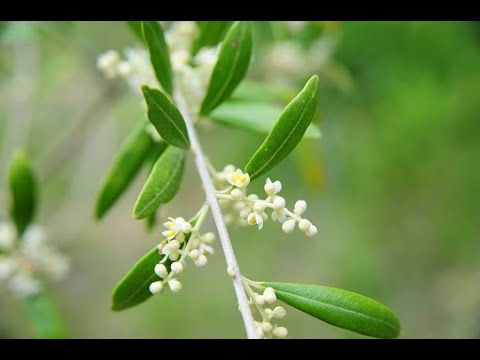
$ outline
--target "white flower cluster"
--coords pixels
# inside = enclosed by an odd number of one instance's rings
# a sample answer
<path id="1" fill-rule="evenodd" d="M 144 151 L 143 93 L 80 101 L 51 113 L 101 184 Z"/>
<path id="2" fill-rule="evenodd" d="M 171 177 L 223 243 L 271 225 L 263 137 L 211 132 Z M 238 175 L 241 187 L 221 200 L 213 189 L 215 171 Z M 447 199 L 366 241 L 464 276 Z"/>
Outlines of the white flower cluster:
<path id="1" fill-rule="evenodd" d="M 264 308 L 264 305 L 275 303 L 277 299 L 273 288 L 267 286 L 261 295 L 248 289 L 246 292 L 250 294 L 249 303 L 252 308 L 256 308 L 259 313 L 262 317 L 262 321 L 255 321 L 256 328 L 258 336 L 263 339 L 280 338 L 285 338 L 288 334 L 287 328 L 272 324 L 272 320 L 277 319 L 281 319 L 286 316 L 286 312 L 285 308 L 281 306 L 277 306 L 274 308 Z M 248 284 L 244 285 L 248 287 Z"/>
<path id="2" fill-rule="evenodd" d="M 241 169 L 237 169 L 232 165 L 227 165 L 222 172 L 217 173 L 215 177 L 216 184 L 220 186 L 230 184 L 231 186 L 217 192 L 217 197 L 222 207 L 229 208 L 231 212 L 225 215 L 225 221 L 230 224 L 234 223 L 241 226 L 248 225 L 257 225 L 258 229 L 262 229 L 264 223 L 269 217 L 265 209 L 271 209 L 270 217 L 273 221 L 277 221 L 282 224 L 282 230 L 286 233 L 292 232 L 298 223 L 298 228 L 305 233 L 308 237 L 315 236 L 318 232 L 318 228 L 308 220 L 301 217 L 306 210 L 308 204 L 303 200 L 298 200 L 295 204 L 292 212 L 286 208 L 286 202 L 284 198 L 278 195 L 282 188 L 282 184 L 279 180 L 272 182 L 268 177 L 264 186 L 267 196 L 264 200 L 260 199 L 258 195 L 254 194 L 247 195 L 246 190 L 250 180 L 248 173 L 243 173 Z"/>
<path id="3" fill-rule="evenodd" d="M 152 294 L 158 294 L 162 292 L 167 284 L 172 292 L 179 292 L 182 288 L 182 284 L 175 276 L 182 272 L 186 264 L 186 259 L 190 258 L 197 267 L 205 266 L 208 262 L 208 255 L 214 254 L 214 249 L 210 244 L 214 241 L 215 237 L 214 233 L 208 232 L 202 235 L 186 221 L 183 217 L 171 218 L 163 224 L 167 229 L 161 234 L 166 237 L 157 247 L 160 253 L 165 257 L 155 266 L 154 271 L 162 280 L 151 283 L 149 289 Z"/>
<path id="4" fill-rule="evenodd" d="M 338 44 L 338 38 L 333 34 L 328 34 L 313 42 L 311 46 L 307 48 L 302 47 L 298 42 L 288 40 L 276 43 L 269 47 L 265 53 L 265 60 L 263 63 L 268 65 L 263 68 L 265 77 L 275 83 L 284 82 L 291 79 L 295 79 L 310 73 L 317 73 L 325 68 L 332 60 L 332 56 Z"/>
<path id="5" fill-rule="evenodd" d="M 14 296 L 21 298 L 29 297 L 38 293 L 41 289 L 41 279 L 45 278 L 55 280 L 59 280 L 65 277 L 69 271 L 70 263 L 68 258 L 58 252 L 47 242 L 46 235 L 42 227 L 35 225 L 30 225 L 19 239 L 14 225 L 3 221 L 0 225 L 0 282 L 5 283 Z"/>
<path id="6" fill-rule="evenodd" d="M 175 83 L 180 87 L 192 111 L 197 111 L 204 96 L 211 72 L 217 60 L 218 48 L 201 48 L 195 56 L 191 57 L 191 51 L 194 39 L 198 34 L 198 27 L 194 21 L 180 21 L 173 23 L 165 33 L 165 39 L 169 48 L 171 65 L 176 79 Z M 121 59 L 118 51 L 110 50 L 100 55 L 97 60 L 97 67 L 110 79 L 118 77 L 123 78 L 132 88 L 136 93 L 141 94 L 140 86 L 146 84 L 152 87 L 160 87 L 149 59 L 148 51 L 143 48 L 130 48 L 125 50 L 125 60 Z"/>

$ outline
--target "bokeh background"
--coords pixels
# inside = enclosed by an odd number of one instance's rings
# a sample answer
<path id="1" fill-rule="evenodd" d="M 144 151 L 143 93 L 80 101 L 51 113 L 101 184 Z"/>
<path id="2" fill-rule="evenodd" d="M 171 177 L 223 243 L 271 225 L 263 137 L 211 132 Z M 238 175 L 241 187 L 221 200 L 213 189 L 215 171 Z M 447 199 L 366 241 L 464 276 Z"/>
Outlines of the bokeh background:
<path id="1" fill-rule="evenodd" d="M 480 24 L 471 22 L 325 22 L 304 25 L 255 23 L 255 56 L 249 71 L 249 78 L 298 89 L 316 71 L 322 80 L 319 107 L 322 138 L 317 141 L 304 140 L 292 154 L 268 175 L 283 182 L 287 205 L 304 198 L 309 206 L 306 214 L 319 228 L 319 236 L 310 239 L 297 232 L 286 236 L 276 223 L 268 222 L 261 232 L 253 227 L 231 232 L 241 270 L 250 279 L 307 282 L 341 287 L 373 297 L 393 308 L 402 320 L 404 338 L 479 338 L 480 334 Z M 144 115 L 138 100 L 123 83 L 107 81 L 95 67 L 97 55 L 110 49 L 120 50 L 137 43 L 124 22 L 13 22 L 0 24 L 0 217 L 6 215 L 8 200 L 5 181 L 8 158 L 17 146 L 26 148 L 41 179 L 41 202 L 36 222 L 47 226 L 50 239 L 72 258 L 72 271 L 67 280 L 49 286 L 64 320 L 69 338 L 242 338 L 244 333 L 219 243 L 207 268 L 190 268 L 181 275 L 183 290 L 178 295 L 167 292 L 123 313 L 110 312 L 110 290 L 136 260 L 157 243 L 160 229 L 148 236 L 144 224 L 131 217 L 132 208 L 147 174 L 143 173 L 105 219 L 97 224 L 93 218 L 94 201 L 101 181 L 122 141 Z M 242 167 L 264 137 L 229 128 L 210 126 L 201 129 L 202 142 L 213 164 L 219 168 L 230 162 Z M 287 307 L 288 315 L 282 321 L 292 338 L 356 338 L 361 336 L 329 325 Z M 163 216 L 192 216 L 203 201 L 203 191 L 191 158 L 178 196 L 162 210 Z M 2 289 L 0 293 L 0 338 L 34 337 L 22 305 Z M 261 191 L 262 182 L 251 184 L 251 191 Z M 214 229 L 211 219 L 204 228 Z"/>

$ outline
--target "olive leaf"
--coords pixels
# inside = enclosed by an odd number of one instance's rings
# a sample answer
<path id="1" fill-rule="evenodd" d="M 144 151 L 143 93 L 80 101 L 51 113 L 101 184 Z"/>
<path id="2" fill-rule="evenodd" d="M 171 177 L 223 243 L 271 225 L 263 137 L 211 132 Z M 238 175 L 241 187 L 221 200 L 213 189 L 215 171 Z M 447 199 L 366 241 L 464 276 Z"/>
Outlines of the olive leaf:
<path id="1" fill-rule="evenodd" d="M 113 164 L 103 182 L 96 201 L 95 214 L 96 219 L 101 219 L 122 195 L 133 181 L 150 153 L 154 145 L 150 135 L 145 130 L 146 124 L 142 122 L 127 138 L 117 154 L 114 160 Z M 162 142 L 164 144 L 163 149 L 166 149 L 166 143 Z"/>
<path id="2" fill-rule="evenodd" d="M 244 77 L 249 66 L 252 50 L 252 37 L 249 23 L 245 22 L 235 22 L 229 30 L 224 39 L 214 68 L 210 79 L 207 91 L 202 103 L 200 111 L 200 115 L 206 115 L 228 97 L 229 97 Z"/>
<path id="3" fill-rule="evenodd" d="M 314 75 L 308 81 L 302 90 L 285 108 L 272 129 L 264 141 L 251 158 L 245 167 L 245 171 L 249 174 L 252 180 L 263 174 L 281 162 L 296 146 L 302 138 L 312 119 L 315 113 L 317 105 L 318 89 L 318 76 Z"/>
<path id="4" fill-rule="evenodd" d="M 157 21 L 142 21 L 141 23 L 143 36 L 148 48 L 152 65 L 157 79 L 167 93 L 172 94 L 173 88 L 172 72 L 168 47 L 165 41 L 163 30 L 159 22 Z"/>
<path id="5" fill-rule="evenodd" d="M 219 43 L 229 26 L 231 22 L 227 21 L 198 21 L 199 35 L 195 40 L 192 47 L 192 54 L 195 55 L 201 47 L 211 47 Z"/>
<path id="6" fill-rule="evenodd" d="M 155 265 L 159 263 L 164 257 L 165 255 L 159 253 L 159 251 L 156 246 L 140 259 L 118 283 L 115 287 L 112 294 L 112 302 L 111 307 L 113 311 L 119 311 L 124 310 L 139 304 L 149 299 L 152 295 L 149 289 L 150 284 L 161 279 L 154 271 Z M 168 268 L 170 268 L 172 261 L 168 258 L 163 264 Z M 191 232 L 185 235 L 185 245 L 190 240 Z M 190 220 L 192 227 L 195 223 L 195 221 Z"/>
<path id="7" fill-rule="evenodd" d="M 65 330 L 59 314 L 56 308 L 49 297 L 44 293 L 39 293 L 25 299 L 26 310 L 33 329 L 39 338 L 65 338 Z"/>
<path id="8" fill-rule="evenodd" d="M 13 154 L 9 167 L 8 174 L 8 180 L 11 197 L 11 201 L 10 214 L 16 226 L 18 233 L 22 234 L 26 227 L 32 222 L 35 213 L 37 198 L 37 181 L 27 156 L 23 151 L 19 150 Z"/>
<path id="9" fill-rule="evenodd" d="M 353 331 L 365 335 L 380 338 L 394 338 L 399 336 L 400 332 L 400 321 L 394 312 L 384 305 L 374 300 L 359 294 L 345 290 L 326 286 L 304 284 L 273 282 L 260 282 L 261 288 L 272 287 L 278 299 L 306 313 L 335 326 Z"/>
<path id="10" fill-rule="evenodd" d="M 282 113 L 282 109 L 278 106 L 269 103 L 248 101 L 226 101 L 211 112 L 208 116 L 209 119 L 221 124 L 246 130 L 255 133 L 264 134 L 268 134 L 274 126 L 276 121 Z M 305 133 L 303 138 L 313 139 L 317 139 L 321 137 L 321 132 L 315 124 L 310 124 Z"/>
<path id="11" fill-rule="evenodd" d="M 154 89 L 144 85 L 142 89 L 148 108 L 147 115 L 149 120 L 155 127 L 163 139 L 170 144 L 181 148 L 188 149 L 190 145 L 186 126 L 183 117 L 177 108 L 164 93 L 157 89 Z"/>
<path id="12" fill-rule="evenodd" d="M 147 180 L 142 189 L 134 207 L 133 216 L 138 219 L 142 219 L 151 215 L 158 208 L 160 204 L 169 202 L 176 194 L 180 186 L 183 174 L 185 159 L 185 150 L 173 146 L 169 146 L 157 160 Z"/>
<path id="13" fill-rule="evenodd" d="M 136 36 L 138 40 L 140 40 L 143 44 L 145 40 L 143 36 L 142 23 L 141 21 L 127 21 L 127 24 L 132 33 Z"/>

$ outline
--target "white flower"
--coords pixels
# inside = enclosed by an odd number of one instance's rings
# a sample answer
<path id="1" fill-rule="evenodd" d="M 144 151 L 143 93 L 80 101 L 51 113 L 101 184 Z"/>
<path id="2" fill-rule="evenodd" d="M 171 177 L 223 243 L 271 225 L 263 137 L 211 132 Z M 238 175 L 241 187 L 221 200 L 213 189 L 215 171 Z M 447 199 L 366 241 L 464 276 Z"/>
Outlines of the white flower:
<path id="1" fill-rule="evenodd" d="M 286 211 L 284 207 L 283 209 L 277 210 L 273 210 L 271 214 L 271 217 L 273 221 L 277 221 L 277 219 L 280 223 L 284 223 L 286 219 Z"/>
<path id="2" fill-rule="evenodd" d="M 173 217 L 169 217 L 169 221 L 165 222 L 164 225 L 168 230 L 166 230 L 161 234 L 171 240 L 181 233 L 185 234 L 190 232 L 192 227 L 190 223 L 185 221 L 184 217 L 178 217 L 174 219 Z M 184 239 L 184 236 L 179 236 L 181 237 L 177 239 L 182 243 Z"/>
<path id="3" fill-rule="evenodd" d="M 206 243 L 208 244 L 212 243 L 215 239 L 215 234 L 212 232 L 207 232 L 202 236 L 202 240 Z"/>
<path id="4" fill-rule="evenodd" d="M 266 204 L 264 201 L 256 201 L 253 206 L 253 210 L 258 213 L 261 214 L 265 209 L 267 205 Z"/>
<path id="5" fill-rule="evenodd" d="M 282 230 L 286 233 L 290 233 L 291 232 L 295 229 L 295 225 L 296 223 L 294 219 L 290 219 L 286 221 L 285 221 L 282 226 Z"/>
<path id="6" fill-rule="evenodd" d="M 195 260 L 194 258 L 194 263 L 197 267 L 201 267 L 205 266 L 208 262 L 208 260 L 206 256 L 202 254 L 200 254 Z"/>
<path id="7" fill-rule="evenodd" d="M 184 270 L 183 266 L 181 262 L 177 261 L 178 262 L 174 262 L 171 264 L 171 268 L 172 272 L 176 273 L 176 274 L 180 273 Z"/>
<path id="8" fill-rule="evenodd" d="M 264 305 L 265 303 L 265 299 L 263 295 L 256 295 L 254 298 L 255 303 L 257 303 L 259 305 Z"/>
<path id="9" fill-rule="evenodd" d="M 17 234 L 16 233 L 16 229 L 14 225 L 10 223 L 4 222 L 5 223 L 0 223 L 0 250 L 8 251 L 13 249 L 15 242 Z"/>
<path id="10" fill-rule="evenodd" d="M 231 184 L 239 188 L 244 188 L 249 184 L 250 180 L 249 174 L 248 173 L 244 173 L 239 169 L 236 170 L 236 171 L 232 173 L 227 176 L 227 181 Z"/>
<path id="11" fill-rule="evenodd" d="M 265 332 L 263 333 L 268 333 L 272 331 L 273 329 L 273 327 L 271 323 L 266 321 L 265 321 L 263 322 L 262 322 L 261 326 L 263 331 Z"/>
<path id="12" fill-rule="evenodd" d="M 244 195 L 243 191 L 238 188 L 234 188 L 231 192 L 230 194 L 233 200 L 238 200 L 242 199 L 243 195 Z"/>
<path id="13" fill-rule="evenodd" d="M 179 241 L 175 240 L 172 240 L 164 246 L 161 251 L 162 254 L 168 256 L 170 260 L 175 261 L 180 257 L 179 251 L 180 245 Z"/>
<path id="14" fill-rule="evenodd" d="M 97 59 L 97 68 L 103 72 L 107 78 L 114 78 L 117 74 L 117 66 L 120 60 L 120 56 L 118 52 L 113 50 L 110 50 L 100 55 Z"/>
<path id="15" fill-rule="evenodd" d="M 175 293 L 179 292 L 182 288 L 182 286 L 181 282 L 176 279 L 172 279 L 168 281 L 168 285 L 171 291 Z"/>
<path id="16" fill-rule="evenodd" d="M 256 212 L 250 213 L 247 218 L 247 221 L 249 225 L 258 225 L 258 229 L 261 230 L 263 226 L 263 217 L 257 213 Z"/>
<path id="17" fill-rule="evenodd" d="M 279 196 L 276 196 L 272 203 L 274 211 L 275 210 L 281 210 L 285 208 L 286 203 L 284 198 Z"/>
<path id="18" fill-rule="evenodd" d="M 299 225 L 298 225 L 300 230 L 306 232 L 308 231 L 311 225 L 311 222 L 306 219 L 302 219 L 299 221 Z"/>
<path id="19" fill-rule="evenodd" d="M 282 306 L 278 306 L 274 308 L 272 312 L 272 317 L 280 319 L 285 317 L 286 315 L 286 310 Z"/>
<path id="20" fill-rule="evenodd" d="M 288 330 L 284 327 L 275 327 L 273 330 L 273 335 L 279 338 L 285 338 L 288 334 Z"/>
<path id="21" fill-rule="evenodd" d="M 273 196 L 277 194 L 281 191 L 282 187 L 282 185 L 280 181 L 278 181 L 278 180 L 272 183 L 273 182 L 269 179 L 271 178 L 267 178 L 266 182 L 264 186 L 264 189 L 268 196 Z"/>
<path id="22" fill-rule="evenodd" d="M 300 216 L 301 215 L 304 213 L 307 207 L 307 205 L 305 201 L 303 200 L 299 200 L 295 203 L 294 208 L 294 212 L 295 214 Z"/>
<path id="23" fill-rule="evenodd" d="M 189 252 L 190 259 L 191 258 L 193 260 L 199 259 L 198 258 L 200 254 L 199 250 L 198 249 L 194 249 Z"/>
<path id="24" fill-rule="evenodd" d="M 157 294 L 161 293 L 164 289 L 164 285 L 162 281 L 158 281 L 151 283 L 149 287 L 149 291 L 153 294 Z"/>
<path id="25" fill-rule="evenodd" d="M 317 235 L 318 231 L 317 227 L 312 224 L 311 224 L 307 231 L 306 230 L 306 235 L 310 237 L 312 237 L 316 235 Z"/>
<path id="26" fill-rule="evenodd" d="M 36 294 L 40 291 L 41 287 L 40 282 L 29 275 L 23 271 L 18 271 L 14 276 L 10 278 L 9 287 L 13 294 L 19 297 L 23 298 L 31 296 Z"/>
<path id="27" fill-rule="evenodd" d="M 266 302 L 270 304 L 274 303 L 277 300 L 274 289 L 270 287 L 268 287 L 264 290 L 263 295 L 263 296 Z"/>
<path id="28" fill-rule="evenodd" d="M 12 258 L 5 256 L 0 256 L 0 280 L 7 279 L 9 276 L 15 272 L 18 266 L 16 261 Z"/>
<path id="29" fill-rule="evenodd" d="M 164 278 L 168 276 L 168 271 L 165 265 L 160 263 L 155 266 L 154 271 L 160 278 Z"/>

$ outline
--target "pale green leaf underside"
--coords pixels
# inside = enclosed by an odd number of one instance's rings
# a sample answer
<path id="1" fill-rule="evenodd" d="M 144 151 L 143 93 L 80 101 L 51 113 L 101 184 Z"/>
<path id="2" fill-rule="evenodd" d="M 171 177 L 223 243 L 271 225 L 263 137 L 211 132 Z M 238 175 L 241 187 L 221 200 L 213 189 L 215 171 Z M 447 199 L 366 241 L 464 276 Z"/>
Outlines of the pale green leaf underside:
<path id="1" fill-rule="evenodd" d="M 144 85 L 142 89 L 148 108 L 147 115 L 149 120 L 155 127 L 163 139 L 170 144 L 184 149 L 188 149 L 190 145 L 186 126 L 183 117 L 180 112 L 167 96 L 157 89 L 149 88 L 148 86 Z"/>
<path id="2" fill-rule="evenodd" d="M 150 55 L 150 58 L 156 77 L 163 88 L 167 93 L 172 94 L 173 89 L 172 72 L 170 60 L 169 50 L 164 37 L 163 29 L 158 21 L 142 21 L 141 23 L 143 35 L 145 41 Z"/>
<path id="3" fill-rule="evenodd" d="M 263 102 L 243 101 L 226 101 L 208 115 L 209 118 L 215 122 L 249 131 L 255 133 L 264 134 L 268 134 L 274 126 L 276 121 L 282 113 L 282 109 L 278 106 Z M 310 139 L 318 139 L 322 136 L 319 128 L 314 124 L 310 124 L 305 133 L 303 138 Z"/>
<path id="4" fill-rule="evenodd" d="M 127 189 L 135 178 L 150 153 L 154 145 L 150 135 L 145 130 L 146 124 L 142 122 L 133 131 L 122 145 L 114 160 L 113 164 L 103 182 L 99 193 L 97 197 L 95 212 L 95 217 L 100 220 L 116 202 Z"/>
<path id="5" fill-rule="evenodd" d="M 133 214 L 135 218 L 142 219 L 151 215 L 163 203 L 169 202 L 176 194 L 180 186 L 183 174 L 185 159 L 185 150 L 173 146 L 169 146 L 158 159 L 155 164 L 148 178 L 141 191 L 134 208 Z"/>
<path id="6" fill-rule="evenodd" d="M 25 302 L 27 313 L 34 331 L 38 337 L 46 339 L 51 338 L 65 338 L 65 331 L 58 312 L 51 300 L 44 292 L 25 299 Z"/>
<path id="7" fill-rule="evenodd" d="M 232 93 L 244 77 L 248 68 L 250 61 L 252 49 L 252 42 L 250 25 L 246 22 L 235 22 L 228 31 L 220 49 L 219 55 L 211 76 L 206 94 L 203 100 L 201 107 L 200 114 L 206 115 L 232 94 Z"/>
<path id="8" fill-rule="evenodd" d="M 400 332 L 400 321 L 393 311 L 384 305 L 374 300 L 362 295 L 345 290 L 331 287 L 315 285 L 305 284 L 270 282 L 264 282 L 260 284 L 264 287 L 271 287 L 274 289 L 278 299 L 306 313 L 337 327 L 344 328 L 364 335 L 381 338 L 394 338 L 399 336 Z"/>
<path id="9" fill-rule="evenodd" d="M 263 174 L 281 162 L 297 145 L 302 138 L 314 115 L 317 106 L 318 88 L 318 76 L 314 75 L 310 79 L 300 93 L 287 105 L 264 141 L 251 158 L 245 167 L 245 171 L 249 174 L 252 180 Z"/>

